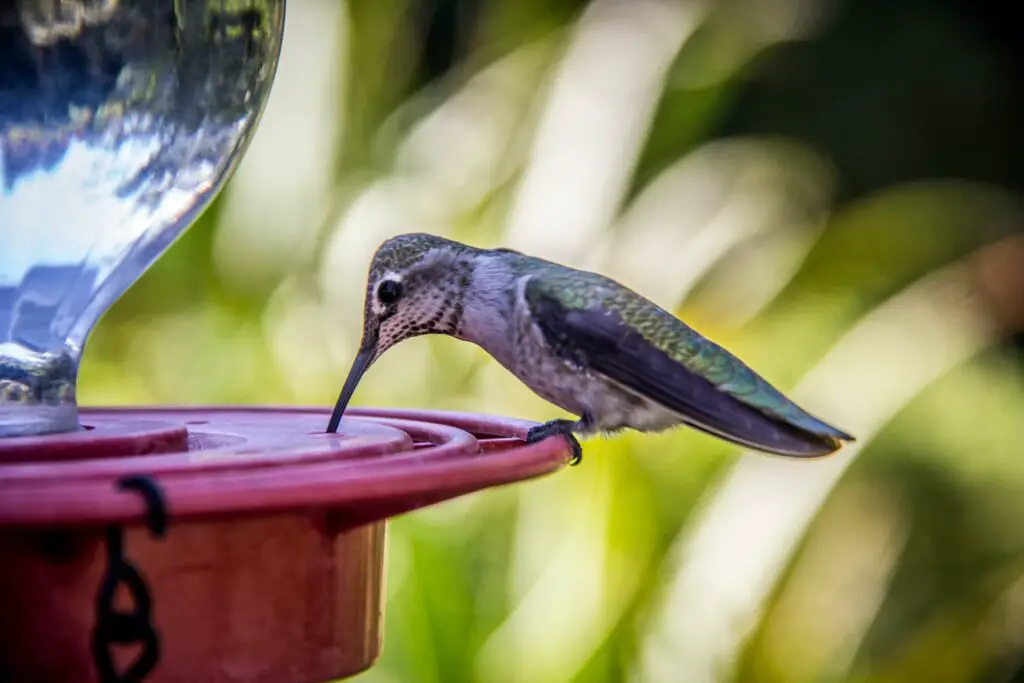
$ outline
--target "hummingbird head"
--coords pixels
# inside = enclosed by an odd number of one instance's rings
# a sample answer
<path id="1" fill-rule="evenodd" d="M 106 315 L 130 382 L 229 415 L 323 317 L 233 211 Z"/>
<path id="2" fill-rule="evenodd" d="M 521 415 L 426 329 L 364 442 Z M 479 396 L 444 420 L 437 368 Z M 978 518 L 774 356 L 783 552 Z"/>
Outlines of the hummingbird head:
<path id="1" fill-rule="evenodd" d="M 349 401 L 363 375 L 384 352 L 401 341 L 417 336 L 434 333 L 454 335 L 458 329 L 463 313 L 463 295 L 469 286 L 472 267 L 471 259 L 460 258 L 472 249 L 468 246 L 429 234 L 413 233 L 396 236 L 386 241 L 379 247 L 372 258 L 367 281 L 362 339 L 357 354 L 338 399 L 327 432 L 334 432 Z"/>

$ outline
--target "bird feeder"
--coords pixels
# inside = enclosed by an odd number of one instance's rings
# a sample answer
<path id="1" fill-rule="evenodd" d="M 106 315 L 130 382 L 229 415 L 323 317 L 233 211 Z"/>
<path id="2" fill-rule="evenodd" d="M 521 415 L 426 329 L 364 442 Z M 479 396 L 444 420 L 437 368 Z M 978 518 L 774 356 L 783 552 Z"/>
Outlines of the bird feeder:
<path id="1" fill-rule="evenodd" d="M 346 677 L 368 668 L 380 651 L 385 519 L 477 490 L 539 476 L 563 466 L 570 454 L 562 439 L 525 445 L 528 422 L 487 416 L 426 411 L 350 410 L 337 433 L 325 433 L 329 409 L 256 407 L 78 408 L 75 389 L 82 348 L 97 319 L 199 214 L 231 174 L 254 130 L 274 76 L 283 30 L 284 0 L 74 0 L 60 3 L 18 0 L 0 7 L 0 681 L 51 683 L 134 681 L 181 682 L 313 683 Z"/>

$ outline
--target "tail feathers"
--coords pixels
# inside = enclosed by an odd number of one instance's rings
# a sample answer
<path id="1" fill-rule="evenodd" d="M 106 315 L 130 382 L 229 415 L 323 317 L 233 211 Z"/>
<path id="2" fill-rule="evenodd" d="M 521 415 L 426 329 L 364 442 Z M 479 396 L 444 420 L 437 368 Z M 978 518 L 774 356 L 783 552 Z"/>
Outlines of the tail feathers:
<path id="1" fill-rule="evenodd" d="M 772 454 L 794 457 L 819 457 L 829 455 L 840 449 L 845 443 L 854 441 L 853 437 L 818 420 L 819 427 L 813 430 L 770 416 L 737 400 L 733 399 L 720 402 L 715 411 L 692 410 L 680 415 L 681 419 L 691 427 L 741 446 Z"/>
<path id="2" fill-rule="evenodd" d="M 830 425 L 808 413 L 762 379 L 758 378 L 761 391 L 757 395 L 758 401 L 751 401 L 749 396 L 736 396 L 737 400 L 792 428 L 823 439 L 844 442 L 854 441 L 854 437 L 849 434 Z"/>

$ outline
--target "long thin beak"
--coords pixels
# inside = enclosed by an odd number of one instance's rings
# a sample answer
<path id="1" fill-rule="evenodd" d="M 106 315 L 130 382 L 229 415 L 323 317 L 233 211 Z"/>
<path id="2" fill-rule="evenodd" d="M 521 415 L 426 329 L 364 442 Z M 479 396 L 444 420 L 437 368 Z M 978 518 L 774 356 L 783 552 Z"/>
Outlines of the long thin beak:
<path id="1" fill-rule="evenodd" d="M 362 377 L 373 362 L 376 352 L 377 334 L 368 334 L 355 358 L 347 378 L 342 388 L 326 430 L 327 433 L 335 433 L 345 410 Z"/>

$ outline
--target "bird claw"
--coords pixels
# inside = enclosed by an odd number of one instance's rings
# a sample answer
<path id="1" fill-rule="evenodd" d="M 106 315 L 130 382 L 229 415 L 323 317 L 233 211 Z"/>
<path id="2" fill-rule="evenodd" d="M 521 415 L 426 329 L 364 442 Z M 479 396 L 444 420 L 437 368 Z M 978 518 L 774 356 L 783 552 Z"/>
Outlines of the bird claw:
<path id="1" fill-rule="evenodd" d="M 531 444 L 541 441 L 549 437 L 559 435 L 564 437 L 571 449 L 570 466 L 576 466 L 582 459 L 582 448 L 572 430 L 575 424 L 572 420 L 556 419 L 532 428 L 527 432 L 526 443 Z"/>

